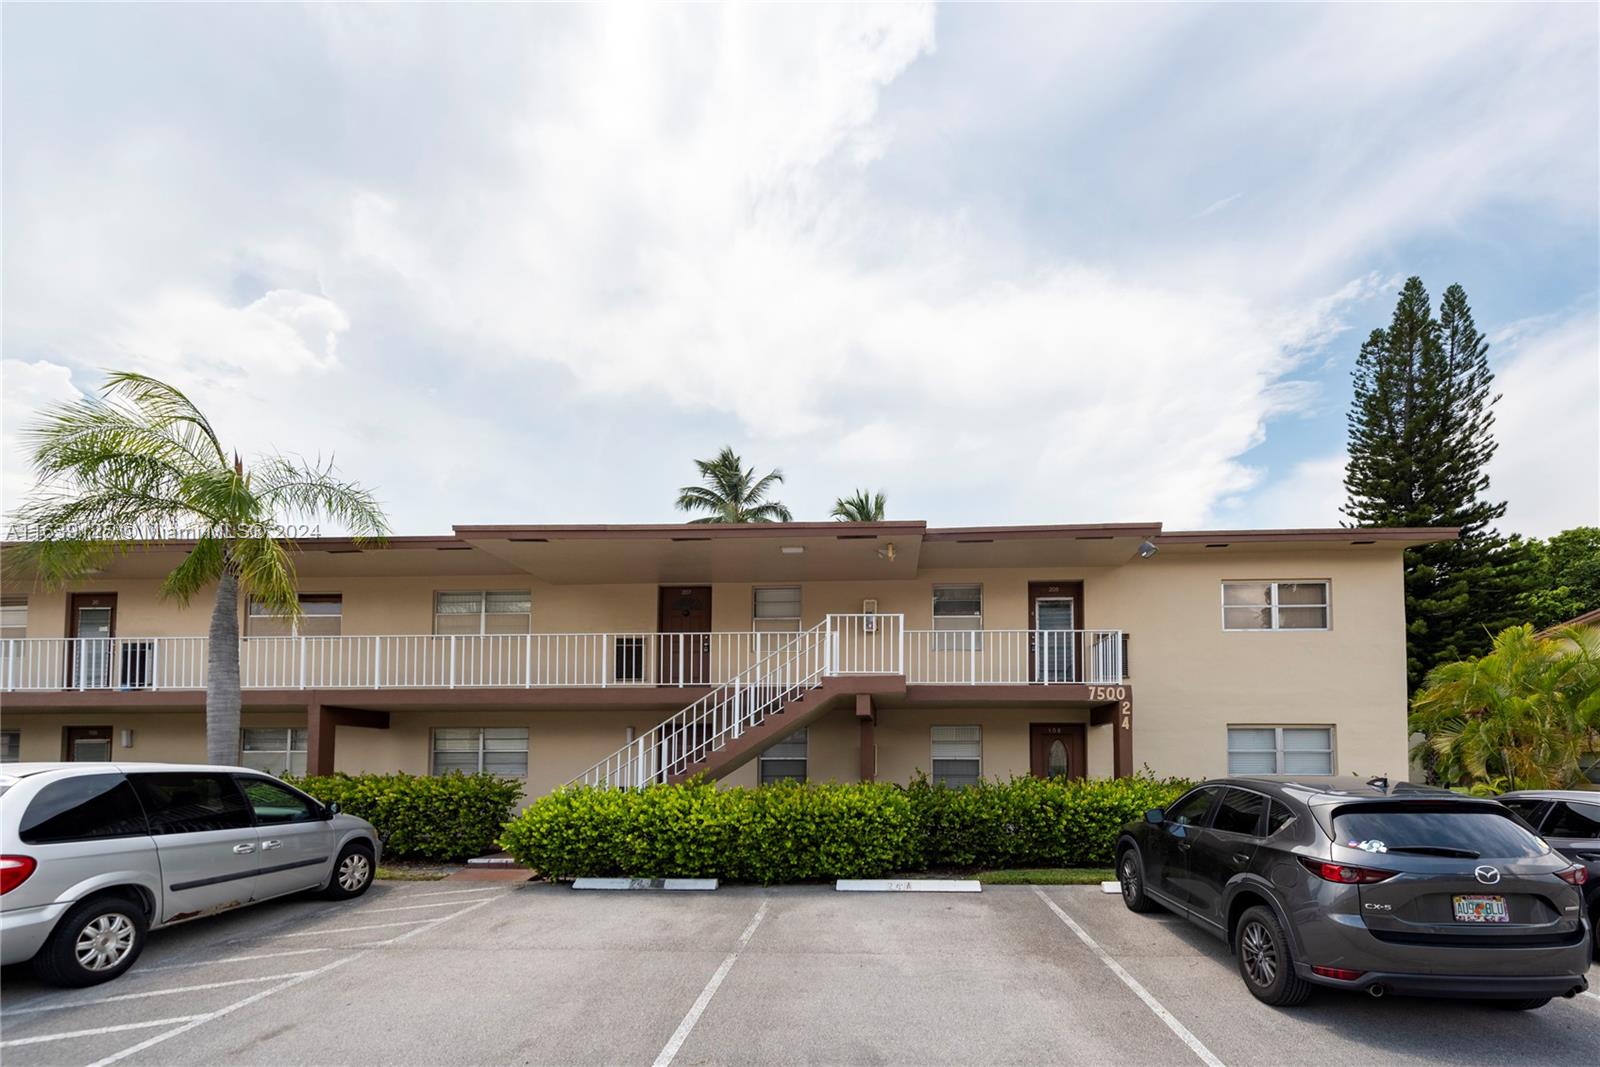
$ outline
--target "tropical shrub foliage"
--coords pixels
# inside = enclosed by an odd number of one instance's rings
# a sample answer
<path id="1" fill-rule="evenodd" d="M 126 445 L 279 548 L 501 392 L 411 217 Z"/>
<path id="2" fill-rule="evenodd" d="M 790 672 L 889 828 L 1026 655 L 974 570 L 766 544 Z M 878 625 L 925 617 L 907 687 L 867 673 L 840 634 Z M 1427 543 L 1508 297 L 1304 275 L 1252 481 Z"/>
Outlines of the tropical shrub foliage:
<path id="1" fill-rule="evenodd" d="M 1503 629 L 1487 655 L 1440 666 L 1429 674 L 1427 686 L 1414 696 L 1409 726 L 1424 736 L 1419 744 L 1431 758 L 1434 776 L 1444 785 L 1493 789 L 1569 787 L 1585 784 L 1583 763 L 1600 751 L 1600 635 L 1593 629 L 1570 628 L 1549 639 L 1536 636 L 1531 625 Z"/>
<path id="2" fill-rule="evenodd" d="M 363 818 L 375 825 L 386 855 L 459 862 L 494 850 L 495 839 L 521 797 L 521 782 L 485 773 L 466 775 L 459 772 L 440 776 L 419 776 L 401 773 L 290 778 L 289 782 L 325 803 L 337 802 L 342 812 Z"/>
<path id="3" fill-rule="evenodd" d="M 550 878 L 583 876 L 708 877 L 763 883 L 874 876 L 932 868 L 1109 864 L 1117 830 L 1149 808 L 1166 805 L 1190 783 L 1146 777 L 1113 780 L 1042 780 L 1024 777 L 957 790 L 919 780 L 909 788 L 883 783 L 806 785 L 790 782 L 757 788 L 719 789 L 705 781 L 632 790 L 569 787 L 536 800 L 502 833 L 499 844 L 520 861 Z"/>

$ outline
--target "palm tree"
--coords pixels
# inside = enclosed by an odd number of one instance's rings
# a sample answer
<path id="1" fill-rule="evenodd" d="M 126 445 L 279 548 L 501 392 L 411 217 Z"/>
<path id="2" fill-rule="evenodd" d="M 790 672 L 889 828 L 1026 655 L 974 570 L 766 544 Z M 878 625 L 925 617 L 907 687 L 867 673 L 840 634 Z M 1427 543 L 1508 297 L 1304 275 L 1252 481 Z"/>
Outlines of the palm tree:
<path id="1" fill-rule="evenodd" d="M 850 497 L 837 499 L 830 515 L 837 520 L 853 522 L 879 522 L 885 519 L 886 497 L 883 492 L 872 493 L 864 489 L 859 489 Z"/>
<path id="2" fill-rule="evenodd" d="M 744 469 L 741 458 L 726 445 L 713 460 L 695 460 L 703 485 L 682 487 L 676 502 L 677 508 L 684 511 L 708 511 L 709 515 L 691 520 L 695 523 L 755 523 L 792 521 L 792 513 L 782 503 L 765 499 L 773 486 L 784 482 L 781 470 L 775 469 L 757 480 L 754 468 Z"/>
<path id="3" fill-rule="evenodd" d="M 208 761 L 217 764 L 237 764 L 240 744 L 239 597 L 241 591 L 274 614 L 292 619 L 300 615 L 292 542 L 277 535 L 284 520 L 327 520 L 348 530 L 359 543 L 380 543 L 387 532 L 386 518 L 372 492 L 338 477 L 331 460 L 312 464 L 274 454 L 257 458 L 248 470 L 236 452 L 231 459 L 205 415 L 177 388 L 138 373 L 112 372 L 100 395 L 53 407 L 24 432 L 39 481 L 32 497 L 16 511 L 13 521 L 32 537 L 8 555 L 7 566 L 53 589 L 95 572 L 114 555 L 125 553 L 141 540 L 179 535 L 195 539 L 184 560 L 162 582 L 161 595 L 185 604 L 213 583 L 216 588 L 209 633 L 206 727 Z"/>
<path id="4" fill-rule="evenodd" d="M 1485 656 L 1439 666 L 1414 698 L 1410 727 L 1424 735 L 1421 743 L 1434 756 L 1436 773 L 1443 782 L 1494 789 L 1566 787 L 1583 784 L 1582 761 L 1600 747 L 1600 642 L 1593 631 L 1567 630 L 1556 639 L 1537 637 L 1530 625 L 1502 630 Z"/>

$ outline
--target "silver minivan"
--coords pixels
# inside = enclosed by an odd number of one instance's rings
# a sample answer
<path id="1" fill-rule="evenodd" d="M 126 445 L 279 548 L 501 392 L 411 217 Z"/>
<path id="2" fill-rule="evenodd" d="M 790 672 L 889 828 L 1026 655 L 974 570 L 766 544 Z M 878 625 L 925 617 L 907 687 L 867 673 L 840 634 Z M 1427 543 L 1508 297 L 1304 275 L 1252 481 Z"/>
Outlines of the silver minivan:
<path id="1" fill-rule="evenodd" d="M 0 767 L 0 965 L 29 961 L 43 981 L 78 987 L 107 981 L 126 971 L 141 954 L 148 930 L 289 894 L 315 890 L 332 899 L 356 898 L 369 888 L 382 849 L 375 828 L 262 773 L 239 767 L 125 763 L 36 763 Z"/>

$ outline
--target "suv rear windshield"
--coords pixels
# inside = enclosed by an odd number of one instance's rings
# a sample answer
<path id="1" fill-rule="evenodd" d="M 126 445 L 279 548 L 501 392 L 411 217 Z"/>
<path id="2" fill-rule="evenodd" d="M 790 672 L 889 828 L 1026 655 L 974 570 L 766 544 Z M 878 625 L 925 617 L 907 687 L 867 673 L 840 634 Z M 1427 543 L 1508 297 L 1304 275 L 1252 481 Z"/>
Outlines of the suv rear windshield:
<path id="1" fill-rule="evenodd" d="M 1411 806 L 1405 807 L 1366 805 L 1336 810 L 1332 822 L 1336 843 L 1378 852 L 1472 856 L 1505 859 L 1538 857 L 1549 853 L 1548 846 L 1508 816 L 1490 809 L 1454 807 L 1446 809 Z"/>

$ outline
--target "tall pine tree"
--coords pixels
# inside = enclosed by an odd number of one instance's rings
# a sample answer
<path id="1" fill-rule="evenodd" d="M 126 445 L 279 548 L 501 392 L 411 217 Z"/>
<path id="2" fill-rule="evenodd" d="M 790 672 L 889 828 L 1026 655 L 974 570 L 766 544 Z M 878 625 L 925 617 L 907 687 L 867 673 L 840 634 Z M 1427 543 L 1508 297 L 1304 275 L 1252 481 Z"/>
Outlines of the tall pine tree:
<path id="1" fill-rule="evenodd" d="M 1361 526 L 1452 526 L 1461 528 L 1458 541 L 1429 544 L 1406 551 L 1405 568 L 1409 685 L 1414 692 L 1432 667 L 1486 651 L 1493 633 L 1517 620 L 1517 600 L 1526 588 L 1533 565 L 1523 545 L 1502 538 L 1492 524 L 1506 513 L 1506 504 L 1485 499 L 1490 485 L 1485 468 L 1495 452 L 1492 377 L 1487 358 L 1488 343 L 1476 329 L 1464 289 L 1454 284 L 1446 291 L 1436 319 L 1421 278 L 1411 277 L 1402 288 L 1389 329 L 1374 330 L 1358 353 L 1354 378 L 1354 400 L 1347 420 L 1349 432 L 1345 514 Z"/>

